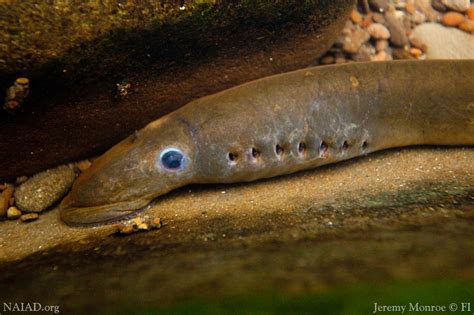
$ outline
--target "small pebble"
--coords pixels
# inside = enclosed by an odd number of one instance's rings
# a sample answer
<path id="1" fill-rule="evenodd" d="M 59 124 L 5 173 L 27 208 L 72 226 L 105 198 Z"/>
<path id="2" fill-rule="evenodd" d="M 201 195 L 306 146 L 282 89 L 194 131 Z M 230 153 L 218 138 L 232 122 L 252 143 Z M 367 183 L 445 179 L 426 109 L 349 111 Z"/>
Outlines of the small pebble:
<path id="1" fill-rule="evenodd" d="M 347 52 L 352 54 L 357 53 L 362 45 L 369 40 L 370 36 L 365 30 L 359 29 L 355 29 L 350 35 L 345 37 L 344 39 L 343 46 L 343 50 Z"/>
<path id="2" fill-rule="evenodd" d="M 29 213 L 21 215 L 20 219 L 22 222 L 26 222 L 31 221 L 38 219 L 39 216 L 38 213 Z"/>
<path id="3" fill-rule="evenodd" d="M 410 55 L 411 55 L 416 58 L 419 59 L 423 53 L 420 49 L 416 48 L 413 48 L 413 47 L 409 49 L 409 51 Z"/>
<path id="4" fill-rule="evenodd" d="M 471 20 L 474 20 L 474 5 L 472 5 L 466 12 L 467 17 Z"/>
<path id="5" fill-rule="evenodd" d="M 464 20 L 460 25 L 459 23 L 458 28 L 468 33 L 473 33 L 474 35 L 474 20 Z"/>
<path id="6" fill-rule="evenodd" d="M 132 86 L 128 81 L 125 80 L 118 83 L 116 83 L 116 85 L 114 93 L 114 97 L 117 99 L 123 98 L 127 96 Z"/>
<path id="7" fill-rule="evenodd" d="M 5 101 L 3 107 L 6 111 L 10 113 L 14 113 L 19 110 L 20 110 L 25 100 L 29 94 L 29 79 L 27 78 L 21 77 L 16 79 L 13 85 L 6 90 L 6 94 Z"/>
<path id="8" fill-rule="evenodd" d="M 20 216 L 21 218 L 22 213 L 19 209 L 13 206 L 11 207 L 9 207 L 7 211 L 7 218 L 11 220 L 14 220 L 19 218 Z"/>
<path id="9" fill-rule="evenodd" d="M 460 13 L 451 11 L 443 15 L 441 22 L 445 25 L 448 26 L 457 26 L 462 23 L 465 19 L 464 15 L 463 15 Z"/>
<path id="10" fill-rule="evenodd" d="M 158 229 L 162 227 L 161 219 L 153 217 L 146 215 L 145 216 L 141 216 L 119 223 L 116 227 L 116 233 L 120 234 L 125 235 L 131 234 L 140 231 L 145 231 L 154 229 Z"/>
<path id="11" fill-rule="evenodd" d="M 358 24 L 360 24 L 362 21 L 362 17 L 360 13 L 355 9 L 354 8 L 351 12 L 350 17 L 353 23 Z"/>
<path id="12" fill-rule="evenodd" d="M 86 170 L 90 167 L 92 163 L 88 160 L 84 160 L 77 163 L 77 165 L 78 169 L 82 172 L 84 172 Z"/>
<path id="13" fill-rule="evenodd" d="M 383 25 L 379 23 L 372 23 L 367 29 L 369 35 L 375 39 L 386 39 L 390 38 L 390 33 L 388 29 Z"/>

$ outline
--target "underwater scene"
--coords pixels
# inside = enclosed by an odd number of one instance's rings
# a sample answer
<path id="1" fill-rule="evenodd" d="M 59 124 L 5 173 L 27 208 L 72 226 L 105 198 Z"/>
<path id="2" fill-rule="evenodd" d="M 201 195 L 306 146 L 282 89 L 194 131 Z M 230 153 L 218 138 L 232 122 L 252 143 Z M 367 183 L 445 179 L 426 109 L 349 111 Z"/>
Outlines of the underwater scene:
<path id="1" fill-rule="evenodd" d="M 0 0 L 0 280 L 0 314 L 474 314 L 474 2 L 470 0 L 200 0 L 40 1 Z"/>

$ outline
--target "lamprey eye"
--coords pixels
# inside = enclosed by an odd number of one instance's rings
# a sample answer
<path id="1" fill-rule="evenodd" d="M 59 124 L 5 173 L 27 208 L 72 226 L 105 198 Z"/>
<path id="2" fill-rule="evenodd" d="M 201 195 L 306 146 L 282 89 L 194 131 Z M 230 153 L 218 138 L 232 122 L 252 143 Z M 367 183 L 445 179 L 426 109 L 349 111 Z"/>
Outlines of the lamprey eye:
<path id="1" fill-rule="evenodd" d="M 179 150 L 174 148 L 170 148 L 163 151 L 160 155 L 160 160 L 163 167 L 168 170 L 172 171 L 176 171 L 184 168 L 185 161 L 186 159 L 183 153 Z"/>

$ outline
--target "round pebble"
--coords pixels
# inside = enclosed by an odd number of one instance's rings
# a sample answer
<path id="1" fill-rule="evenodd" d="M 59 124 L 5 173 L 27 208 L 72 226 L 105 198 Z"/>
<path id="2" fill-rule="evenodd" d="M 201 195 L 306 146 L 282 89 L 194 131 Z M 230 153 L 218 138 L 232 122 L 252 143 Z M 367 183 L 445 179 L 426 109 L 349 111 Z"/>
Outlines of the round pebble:
<path id="1" fill-rule="evenodd" d="M 9 208 L 8 207 L 7 214 L 7 218 L 11 220 L 14 220 L 19 218 L 20 216 L 21 218 L 22 213 L 19 209 L 13 206 Z"/>
<path id="2" fill-rule="evenodd" d="M 412 47 L 409 51 L 410 55 L 411 55 L 416 58 L 419 59 L 423 53 L 420 49 Z"/>
<path id="3" fill-rule="evenodd" d="M 467 17 L 471 20 L 474 20 L 474 5 L 472 5 L 466 12 Z"/>
<path id="4" fill-rule="evenodd" d="M 59 167 L 36 174 L 16 189 L 14 194 L 17 207 L 26 212 L 40 212 L 51 206 L 67 193 L 71 186 L 75 178 L 75 174 L 73 170 L 66 166 L 59 166 Z"/>
<path id="5" fill-rule="evenodd" d="M 383 25 L 379 23 L 372 23 L 367 29 L 367 30 L 371 37 L 372 37 L 375 39 L 386 39 L 390 38 L 390 33 L 388 29 Z"/>
<path id="6" fill-rule="evenodd" d="M 360 13 L 355 9 L 354 8 L 351 12 L 351 13 L 350 17 L 353 23 L 358 24 L 362 22 L 362 17 Z"/>
<path id="7" fill-rule="evenodd" d="M 86 170 L 90 167 L 92 163 L 88 160 L 84 160 L 77 163 L 77 165 L 78 169 L 82 172 L 84 172 Z"/>
<path id="8" fill-rule="evenodd" d="M 474 20 L 464 20 L 460 25 L 459 23 L 458 28 L 468 33 L 473 33 L 474 35 Z"/>
<path id="9" fill-rule="evenodd" d="M 449 12 L 445 14 L 444 14 L 442 18 L 442 23 L 447 26 L 457 26 L 462 23 L 465 19 L 464 15 L 461 14 L 457 12 Z"/>

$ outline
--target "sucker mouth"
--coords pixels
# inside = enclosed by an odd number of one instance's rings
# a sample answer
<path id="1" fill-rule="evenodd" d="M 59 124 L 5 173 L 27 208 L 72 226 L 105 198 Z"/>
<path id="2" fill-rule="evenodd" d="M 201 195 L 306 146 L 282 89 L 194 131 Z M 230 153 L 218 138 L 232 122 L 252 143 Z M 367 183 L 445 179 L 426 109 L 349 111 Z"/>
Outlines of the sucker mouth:
<path id="1" fill-rule="evenodd" d="M 72 206 L 70 202 L 69 205 L 66 197 L 60 205 L 60 217 L 62 221 L 71 226 L 95 226 L 111 224 L 128 219 L 135 216 L 149 207 L 152 200 L 146 200 L 138 199 L 140 200 L 121 202 L 112 204 L 108 204 L 96 206 Z"/>

